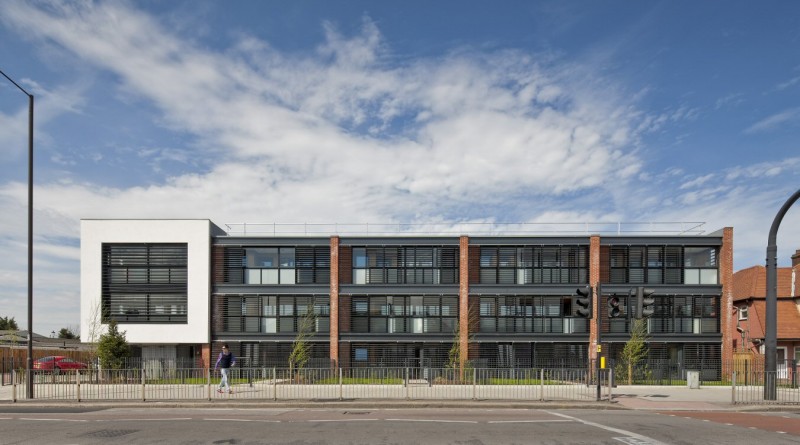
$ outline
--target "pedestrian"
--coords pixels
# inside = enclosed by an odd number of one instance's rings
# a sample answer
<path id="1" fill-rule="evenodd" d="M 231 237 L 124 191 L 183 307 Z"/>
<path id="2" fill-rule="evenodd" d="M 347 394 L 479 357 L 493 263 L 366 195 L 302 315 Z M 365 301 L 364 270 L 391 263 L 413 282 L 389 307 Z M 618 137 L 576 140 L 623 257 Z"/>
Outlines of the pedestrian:
<path id="1" fill-rule="evenodd" d="M 229 394 L 233 394 L 230 388 L 228 380 L 229 372 L 230 367 L 236 365 L 236 360 L 234 356 L 230 351 L 227 344 L 224 344 L 215 365 L 215 370 L 220 367 L 221 373 L 221 380 L 217 392 L 219 393 L 223 393 L 223 387 Z"/>

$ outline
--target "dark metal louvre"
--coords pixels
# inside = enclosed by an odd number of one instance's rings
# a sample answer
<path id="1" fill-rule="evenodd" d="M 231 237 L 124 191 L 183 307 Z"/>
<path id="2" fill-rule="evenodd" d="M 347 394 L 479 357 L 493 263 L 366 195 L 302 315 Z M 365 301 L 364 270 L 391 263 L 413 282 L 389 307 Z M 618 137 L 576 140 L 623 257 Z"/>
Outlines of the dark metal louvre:
<path id="1" fill-rule="evenodd" d="M 244 249 L 240 247 L 226 247 L 224 257 L 224 282 L 232 284 L 243 284 L 244 280 L 243 266 Z"/>
<path id="2" fill-rule="evenodd" d="M 503 284 L 508 285 L 531 284 L 578 284 L 588 282 L 588 247 L 583 245 L 563 246 L 480 246 L 480 284 Z"/>
<path id="3" fill-rule="evenodd" d="M 187 297 L 188 279 L 187 275 L 188 251 L 187 244 L 102 244 L 102 300 L 104 320 L 112 318 L 120 322 L 134 322 L 138 323 L 163 322 L 181 323 L 187 321 Z"/>

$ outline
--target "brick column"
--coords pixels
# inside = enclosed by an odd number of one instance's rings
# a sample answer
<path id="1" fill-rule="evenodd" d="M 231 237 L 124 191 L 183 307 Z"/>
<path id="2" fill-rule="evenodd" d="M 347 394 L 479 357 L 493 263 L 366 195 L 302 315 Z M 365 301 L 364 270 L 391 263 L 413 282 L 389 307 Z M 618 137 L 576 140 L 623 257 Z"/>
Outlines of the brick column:
<path id="1" fill-rule="evenodd" d="M 722 245 L 720 251 L 719 277 L 722 288 L 720 303 L 720 326 L 722 337 L 722 372 L 724 377 L 731 377 L 733 354 L 732 333 L 735 329 L 736 320 L 734 317 L 732 299 L 733 301 L 733 228 L 727 226 L 723 231 Z"/>
<path id="2" fill-rule="evenodd" d="M 469 353 L 469 313 L 469 237 L 463 234 L 460 238 L 459 271 L 459 331 L 460 369 L 465 368 Z"/>
<path id="3" fill-rule="evenodd" d="M 201 358 L 203 365 L 204 368 L 210 368 L 211 358 L 211 344 L 203 344 L 201 348 Z"/>
<path id="4" fill-rule="evenodd" d="M 600 279 L 600 235 L 593 235 L 590 237 L 589 260 L 589 284 L 593 291 L 593 318 L 589 320 L 590 326 L 589 348 L 588 352 L 589 360 L 600 359 L 597 350 L 599 333 L 597 329 L 597 321 L 601 315 L 601 295 L 598 294 L 598 286 Z"/>
<path id="5" fill-rule="evenodd" d="M 335 366 L 339 365 L 339 236 L 332 236 L 330 240 L 330 294 L 329 298 L 330 302 L 330 335 L 329 339 L 330 347 L 330 358 Z"/>

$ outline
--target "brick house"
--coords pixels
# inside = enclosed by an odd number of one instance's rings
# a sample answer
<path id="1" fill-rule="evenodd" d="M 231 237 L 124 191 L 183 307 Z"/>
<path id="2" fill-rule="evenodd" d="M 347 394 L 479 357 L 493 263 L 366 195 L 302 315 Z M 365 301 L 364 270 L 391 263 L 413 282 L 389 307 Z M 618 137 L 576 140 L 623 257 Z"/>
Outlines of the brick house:
<path id="1" fill-rule="evenodd" d="M 733 278 L 733 312 L 736 322 L 731 324 L 730 341 L 725 347 L 735 353 L 745 353 L 764 354 L 766 308 L 766 267 L 759 265 L 735 272 Z M 792 257 L 792 266 L 777 268 L 777 352 L 779 365 L 788 360 L 800 360 L 800 249 Z"/>

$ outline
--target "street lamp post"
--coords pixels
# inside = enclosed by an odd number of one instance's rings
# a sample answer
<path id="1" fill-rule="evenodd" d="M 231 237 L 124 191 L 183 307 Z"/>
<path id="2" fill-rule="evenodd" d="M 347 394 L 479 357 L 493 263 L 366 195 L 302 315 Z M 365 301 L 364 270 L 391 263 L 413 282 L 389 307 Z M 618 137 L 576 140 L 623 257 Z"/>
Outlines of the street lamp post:
<path id="1" fill-rule="evenodd" d="M 33 142 L 34 120 L 34 96 L 29 93 L 1 70 L 0 73 L 29 98 L 28 159 L 28 230 L 27 242 L 28 244 L 27 293 L 28 298 L 27 305 L 28 331 L 27 354 L 26 376 L 27 386 L 27 396 L 30 400 L 34 398 L 33 383 L 33 360 L 32 356 L 33 332 L 32 323 L 33 301 L 32 280 L 33 270 L 33 201 Z"/>
<path id="2" fill-rule="evenodd" d="M 777 400 L 777 246 L 776 242 L 777 232 L 783 218 L 788 210 L 800 196 L 800 190 L 797 190 L 784 204 L 775 217 L 769 232 L 766 263 L 766 292 L 765 355 L 765 373 L 764 400 Z"/>

